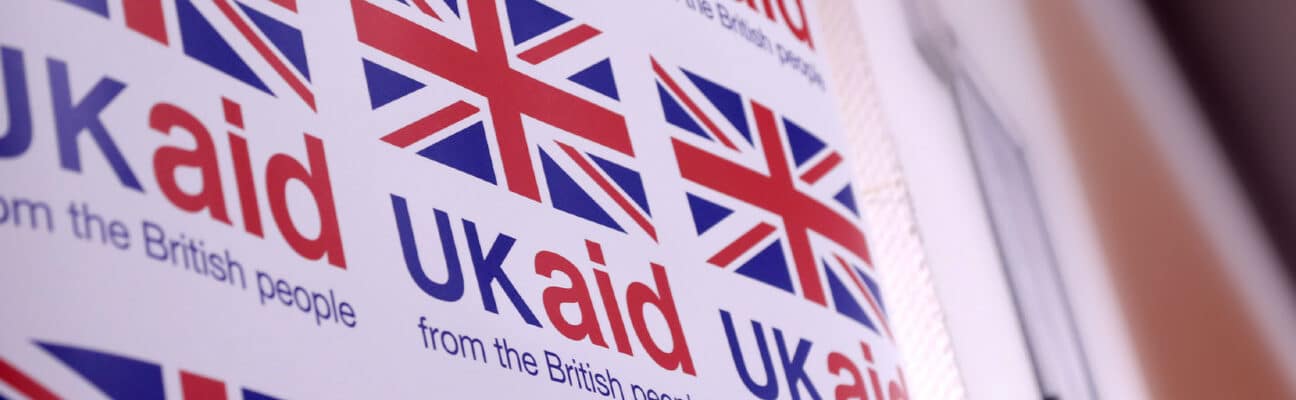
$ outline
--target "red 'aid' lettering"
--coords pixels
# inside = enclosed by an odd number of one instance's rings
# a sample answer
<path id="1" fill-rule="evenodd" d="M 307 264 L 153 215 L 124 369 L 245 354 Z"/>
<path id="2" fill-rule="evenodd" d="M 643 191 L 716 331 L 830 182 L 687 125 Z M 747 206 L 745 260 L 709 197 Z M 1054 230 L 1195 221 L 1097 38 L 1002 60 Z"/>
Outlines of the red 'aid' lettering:
<path id="1" fill-rule="evenodd" d="M 841 376 L 844 370 L 851 379 L 850 384 L 842 384 L 835 387 L 834 394 L 836 400 L 847 400 L 851 399 L 868 400 L 868 396 L 864 382 L 857 367 L 849 358 L 842 354 L 837 352 L 829 353 L 828 362 L 828 367 L 830 372 L 835 375 Z"/>
<path id="2" fill-rule="evenodd" d="M 571 287 L 550 287 L 545 289 L 542 294 L 545 311 L 556 330 L 571 340 L 580 341 L 588 337 L 593 344 L 606 348 L 607 344 L 602 333 L 587 285 L 577 267 L 561 255 L 548 251 L 541 251 L 535 255 L 536 273 L 551 278 L 555 272 L 565 275 L 571 283 Z M 579 322 L 573 323 L 567 320 L 562 313 L 561 306 L 568 303 L 576 303 L 580 312 Z"/>
<path id="3" fill-rule="evenodd" d="M 188 132 L 196 144 L 192 151 L 170 146 L 161 147 L 155 152 L 153 160 L 155 178 L 163 194 L 177 207 L 185 211 L 197 213 L 205 209 L 209 211 L 212 218 L 229 225 L 231 222 L 227 213 L 220 177 L 220 172 L 214 145 L 209 132 L 196 117 L 174 105 L 160 102 L 149 111 L 149 124 L 152 129 L 164 135 L 170 135 L 172 129 L 180 128 Z M 194 194 L 186 193 L 175 180 L 175 170 L 182 166 L 197 168 L 200 172 L 202 184 L 199 192 Z"/>
<path id="4" fill-rule="evenodd" d="M 322 142 L 315 137 L 305 133 L 304 137 L 310 170 L 306 169 L 297 161 L 285 154 L 277 154 L 271 157 L 267 165 L 266 182 L 271 214 L 283 237 L 298 254 L 308 259 L 317 260 L 326 256 L 329 263 L 345 270 L 346 264 L 326 160 Z M 317 206 L 320 229 L 319 235 L 313 239 L 305 237 L 297 228 L 290 215 L 286 195 L 287 185 L 290 180 L 297 180 L 306 186 Z"/>
<path id="5" fill-rule="evenodd" d="M 587 253 L 589 257 L 590 261 L 600 265 L 606 265 L 605 263 L 604 256 L 602 250 L 601 245 L 596 242 L 590 240 L 586 240 Z"/>
<path id="6" fill-rule="evenodd" d="M 222 106 L 226 122 L 240 129 L 244 129 L 241 107 L 239 104 L 227 98 L 222 98 Z"/>
<path id="7" fill-rule="evenodd" d="M 772 22 L 777 22 L 780 18 L 785 26 L 794 37 L 799 41 L 806 44 L 810 49 L 814 50 L 814 44 L 810 34 L 807 13 L 802 0 L 777 0 L 776 2 L 779 15 L 775 15 L 775 0 L 763 0 L 759 4 L 754 0 L 737 0 L 738 3 L 745 3 L 747 7 L 754 11 L 762 11 L 767 19 Z M 794 23 L 793 14 L 788 11 L 788 1 L 795 1 L 797 22 L 798 23 Z"/>
<path id="8" fill-rule="evenodd" d="M 259 204 L 255 191 L 253 174 L 249 156 L 247 140 L 230 132 L 229 137 L 230 147 L 239 199 L 244 221 L 245 231 L 259 237 L 264 237 L 262 228 Z"/>
<path id="9" fill-rule="evenodd" d="M 799 24 L 794 24 L 792 17 L 789 13 L 786 6 L 786 2 L 791 0 L 779 0 L 778 7 L 782 15 L 784 24 L 795 37 L 806 44 L 810 49 L 814 49 L 814 44 L 810 35 L 809 26 L 806 14 L 806 10 L 803 4 L 802 0 L 795 0 L 797 9 L 799 13 Z"/>
<path id="10" fill-rule="evenodd" d="M 890 396 L 890 400 L 908 400 L 909 398 L 903 371 L 897 367 L 897 374 L 899 378 L 899 382 L 892 381 L 887 388 Z"/>
<path id="11" fill-rule="evenodd" d="M 867 343 L 861 342 L 861 349 L 864 357 L 868 365 L 868 372 L 873 389 L 878 399 L 883 399 L 882 389 L 879 380 L 879 376 L 872 364 L 874 362 L 871 351 L 871 347 Z"/>
<path id="12" fill-rule="evenodd" d="M 614 339 L 617 345 L 617 350 L 622 353 L 628 355 L 633 355 L 633 352 L 621 313 L 608 273 L 601 270 L 595 269 L 594 272 L 596 282 L 608 316 Z"/>
<path id="13" fill-rule="evenodd" d="M 627 289 L 626 302 L 632 326 L 644 349 L 658 365 L 667 370 L 681 369 L 684 373 L 696 376 L 690 353 L 678 315 L 664 267 L 653 262 L 652 267 L 657 293 L 647 285 L 639 282 L 632 283 Z M 672 348 L 670 352 L 664 351 L 650 334 L 645 319 L 645 308 L 649 305 L 655 306 L 664 318 L 669 328 L 672 340 Z"/>

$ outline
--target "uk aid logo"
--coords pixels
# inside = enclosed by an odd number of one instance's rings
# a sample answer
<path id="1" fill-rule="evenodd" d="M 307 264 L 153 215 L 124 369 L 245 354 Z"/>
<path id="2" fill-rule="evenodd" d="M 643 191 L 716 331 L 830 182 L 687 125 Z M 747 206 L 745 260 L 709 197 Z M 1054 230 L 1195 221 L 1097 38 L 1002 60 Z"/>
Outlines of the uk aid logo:
<path id="1" fill-rule="evenodd" d="M 373 2 L 358 0 L 352 2 L 359 41 L 368 47 L 360 62 L 366 81 L 371 108 L 378 114 L 400 120 L 402 125 L 382 134 L 381 141 L 499 188 L 609 229 L 656 240 L 657 233 L 625 119 L 618 111 L 619 93 L 612 59 L 598 49 L 605 44 L 600 31 L 540 2 L 529 0 L 443 2 L 412 0 L 405 2 Z M 433 83 L 449 90 L 428 89 Z"/>

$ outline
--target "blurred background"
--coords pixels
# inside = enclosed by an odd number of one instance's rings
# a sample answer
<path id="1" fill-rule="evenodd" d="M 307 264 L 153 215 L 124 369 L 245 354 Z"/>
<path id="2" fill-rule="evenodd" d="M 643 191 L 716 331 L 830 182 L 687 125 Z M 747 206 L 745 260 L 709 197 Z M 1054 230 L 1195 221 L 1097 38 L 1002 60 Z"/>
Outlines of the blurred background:
<path id="1" fill-rule="evenodd" d="M 898 154 L 925 253 L 925 269 L 897 273 L 928 274 L 941 314 L 931 317 L 947 329 L 957 382 L 928 384 L 924 391 L 937 396 L 954 391 L 972 398 L 1296 398 L 1296 311 L 1292 292 L 1296 262 L 1296 183 L 1293 130 L 1296 126 L 1296 58 L 1285 44 L 1296 38 L 1296 4 L 1267 1 L 1213 2 L 1196 1 L 859 0 L 853 3 L 868 82 L 846 82 L 879 93 L 878 104 Z M 835 69 L 848 77 L 862 62 L 839 53 L 832 55 Z M 910 337 L 909 349 L 934 349 L 936 337 Z M 919 366 L 918 376 L 939 375 L 933 362 Z M 909 359 L 930 356 L 906 349 Z"/>

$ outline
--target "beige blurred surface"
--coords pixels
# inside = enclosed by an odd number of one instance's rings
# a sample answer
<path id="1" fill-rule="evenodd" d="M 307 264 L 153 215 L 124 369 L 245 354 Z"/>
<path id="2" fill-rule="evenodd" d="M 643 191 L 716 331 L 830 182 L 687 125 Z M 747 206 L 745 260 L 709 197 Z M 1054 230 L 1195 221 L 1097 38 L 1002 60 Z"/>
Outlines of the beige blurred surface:
<path id="1" fill-rule="evenodd" d="M 1029 2 L 1029 6 L 1058 103 L 1067 139 L 1098 231 L 1106 263 L 1127 322 L 1149 393 L 1155 398 L 1178 399 L 1252 398 L 1259 399 L 1293 398 L 1296 394 L 1289 386 L 1275 352 L 1231 278 L 1225 261 L 1174 175 L 1144 117 L 1138 113 L 1127 91 L 1079 10 L 1064 2 Z"/>
<path id="2" fill-rule="evenodd" d="M 1293 398 L 1292 293 L 1271 274 L 1275 262 L 1224 161 L 1218 156 L 1180 79 L 1159 52 L 1153 26 L 1138 18 L 1137 5 L 1111 1 L 1080 2 L 1015 0 L 949 1 L 941 1 L 974 67 L 1020 135 L 1036 172 L 1045 209 L 1101 398 Z M 1021 360 L 1020 337 L 1005 333 L 1014 323 L 992 275 L 997 265 L 975 254 L 994 243 L 978 242 L 978 220 L 958 213 L 979 212 L 963 186 L 970 165 L 950 148 L 962 145 L 957 135 L 949 133 L 948 108 L 919 78 L 925 67 L 912 61 L 899 15 L 884 15 L 901 0 L 864 0 L 820 3 L 827 40 L 824 44 L 846 128 L 859 159 L 883 159 L 897 171 L 859 170 L 861 199 L 872 207 L 872 227 L 914 230 L 914 237 L 894 236 L 879 244 L 894 254 L 912 254 L 884 272 L 889 300 L 899 300 L 912 314 L 893 316 L 910 330 L 899 340 L 917 398 L 1039 398 L 1021 387 L 1032 385 L 1028 361 Z M 856 22 L 842 16 L 859 14 Z"/>

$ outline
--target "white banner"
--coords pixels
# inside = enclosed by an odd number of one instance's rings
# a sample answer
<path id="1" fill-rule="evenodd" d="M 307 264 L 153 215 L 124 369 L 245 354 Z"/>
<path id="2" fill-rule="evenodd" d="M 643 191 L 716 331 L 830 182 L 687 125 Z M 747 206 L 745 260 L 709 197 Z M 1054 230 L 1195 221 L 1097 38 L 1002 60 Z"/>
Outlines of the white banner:
<path id="1" fill-rule="evenodd" d="M 801 0 L 584 2 L 572 0 L 371 0 L 300 2 L 293 0 L 72 0 L 5 3 L 0 21 L 4 97 L 0 144 L 0 397 L 225 398 L 602 398 L 635 399 L 775 398 L 908 399 L 861 213 L 815 37 L 816 21 Z"/>

